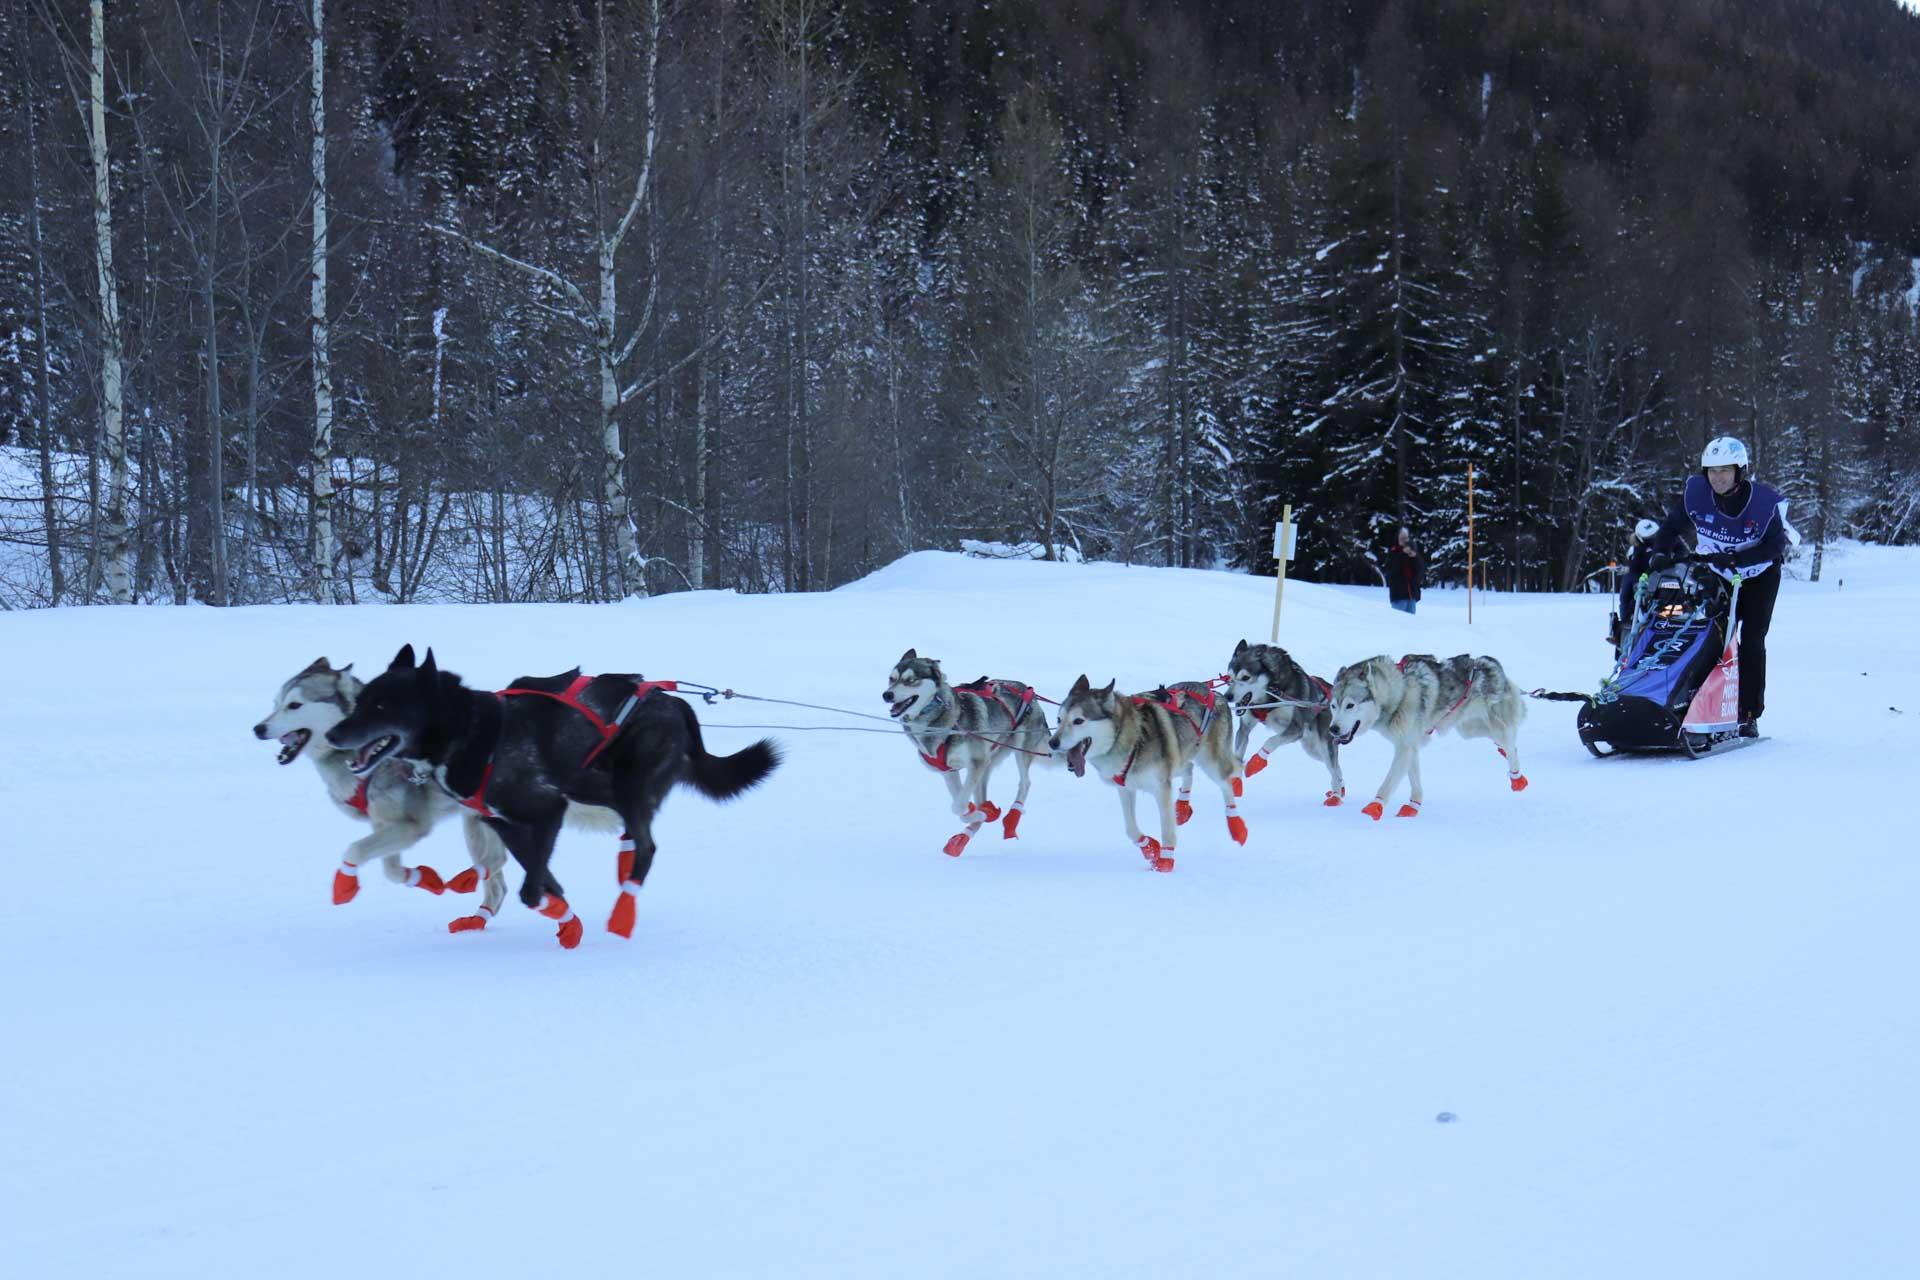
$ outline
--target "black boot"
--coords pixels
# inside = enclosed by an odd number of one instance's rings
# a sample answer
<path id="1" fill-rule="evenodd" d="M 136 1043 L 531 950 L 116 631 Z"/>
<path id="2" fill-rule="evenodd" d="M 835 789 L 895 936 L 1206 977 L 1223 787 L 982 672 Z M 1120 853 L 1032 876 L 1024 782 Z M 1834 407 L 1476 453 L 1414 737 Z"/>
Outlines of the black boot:
<path id="1" fill-rule="evenodd" d="M 1758 732 L 1758 715 L 1748 715 L 1741 718 L 1738 731 L 1739 736 L 1746 738 L 1756 738 L 1760 736 Z"/>

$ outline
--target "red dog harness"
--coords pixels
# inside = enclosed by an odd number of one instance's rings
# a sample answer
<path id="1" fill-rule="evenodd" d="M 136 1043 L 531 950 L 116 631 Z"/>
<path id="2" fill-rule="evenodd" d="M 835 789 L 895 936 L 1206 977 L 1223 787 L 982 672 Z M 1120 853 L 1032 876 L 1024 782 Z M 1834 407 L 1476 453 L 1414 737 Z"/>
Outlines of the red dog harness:
<path id="1" fill-rule="evenodd" d="M 495 692 L 496 699 L 514 696 L 541 696 L 557 701 L 584 716 L 599 734 L 601 740 L 587 754 L 580 767 L 585 769 L 608 747 L 621 731 L 625 720 L 639 702 L 655 690 L 678 691 L 678 681 L 635 681 L 634 690 L 610 719 L 603 719 L 580 699 L 580 695 L 597 677 L 583 675 L 575 678 L 564 691 L 557 693 L 540 689 L 512 687 Z M 484 818 L 499 816 L 486 805 L 484 798 L 494 763 L 489 759 L 483 770 L 479 785 L 473 795 L 459 802 Z M 945 750 L 944 744 L 940 755 L 944 762 Z"/>
<path id="2" fill-rule="evenodd" d="M 969 695 L 984 700 L 991 694 L 997 698 L 1003 687 L 1002 682 L 983 678 L 970 684 L 953 687 L 955 693 Z M 936 753 L 930 755 L 923 750 L 919 752 L 924 763 L 939 772 L 952 772 L 953 768 L 947 762 L 952 736 L 942 741 Z M 1017 730 L 1023 722 L 1036 696 L 1035 691 L 1029 686 L 1022 691 L 1020 708 L 1013 718 L 1009 729 L 1010 733 Z M 975 737 L 984 737 L 977 734 L 969 734 Z M 992 743 L 992 739 L 982 739 Z"/>

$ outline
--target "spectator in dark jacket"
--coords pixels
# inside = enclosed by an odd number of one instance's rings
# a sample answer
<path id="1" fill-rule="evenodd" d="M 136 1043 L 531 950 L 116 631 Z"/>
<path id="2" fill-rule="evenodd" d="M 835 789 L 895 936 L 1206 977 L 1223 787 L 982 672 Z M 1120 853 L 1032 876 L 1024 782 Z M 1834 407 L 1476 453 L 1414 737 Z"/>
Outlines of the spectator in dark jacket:
<path id="1" fill-rule="evenodd" d="M 1416 613 L 1416 605 L 1422 594 L 1423 566 L 1421 556 L 1411 543 L 1409 530 L 1403 527 L 1398 532 L 1396 543 L 1385 550 L 1386 575 L 1391 607 L 1410 614 Z"/>

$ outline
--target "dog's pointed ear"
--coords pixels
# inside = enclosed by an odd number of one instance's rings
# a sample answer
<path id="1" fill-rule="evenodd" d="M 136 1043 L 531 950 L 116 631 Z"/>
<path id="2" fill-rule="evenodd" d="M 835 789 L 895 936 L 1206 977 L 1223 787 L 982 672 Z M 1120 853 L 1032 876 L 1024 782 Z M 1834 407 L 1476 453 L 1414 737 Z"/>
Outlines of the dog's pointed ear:
<path id="1" fill-rule="evenodd" d="M 413 646 L 409 643 L 401 648 L 389 665 L 388 671 L 400 671 L 413 670 L 416 666 L 416 660 Z"/>
<path id="2" fill-rule="evenodd" d="M 315 660 L 298 674 L 304 676 L 322 673 L 331 670 L 328 659 L 323 656 Z"/>
<path id="3" fill-rule="evenodd" d="M 1090 682 L 1087 675 L 1083 673 L 1076 680 L 1069 692 L 1070 697 L 1084 693 L 1090 690 Z"/>
<path id="4" fill-rule="evenodd" d="M 339 668 L 335 674 L 344 675 L 350 673 L 353 669 L 354 663 L 349 662 L 346 666 Z"/>
<path id="5" fill-rule="evenodd" d="M 915 648 L 908 648 L 896 664 L 896 667 L 903 666 L 917 659 L 917 652 Z"/>
<path id="6" fill-rule="evenodd" d="M 1249 647 L 1248 643 L 1244 638 L 1239 640 L 1234 651 L 1233 656 L 1237 658 L 1247 651 Z"/>
<path id="7" fill-rule="evenodd" d="M 1111 697 L 1114 693 L 1118 678 L 1111 679 L 1108 683 L 1100 692 L 1103 697 Z"/>
<path id="8" fill-rule="evenodd" d="M 429 646 L 419 671 L 422 676 L 431 679 L 437 676 L 438 670 L 434 654 Z"/>

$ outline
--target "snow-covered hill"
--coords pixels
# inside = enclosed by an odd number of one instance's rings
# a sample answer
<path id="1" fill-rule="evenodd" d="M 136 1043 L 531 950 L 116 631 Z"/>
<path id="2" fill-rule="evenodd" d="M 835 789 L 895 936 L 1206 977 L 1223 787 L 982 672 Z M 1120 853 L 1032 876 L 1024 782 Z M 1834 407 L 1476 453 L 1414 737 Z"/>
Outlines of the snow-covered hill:
<path id="1" fill-rule="evenodd" d="M 354 904 L 329 905 L 330 871 L 353 828 L 326 805 L 305 762 L 283 770 L 249 733 L 280 681 L 319 654 L 377 670 L 403 640 L 424 644 L 480 686 L 579 663 L 877 712 L 884 675 L 908 645 L 945 660 L 951 674 L 1018 676 L 1057 696 L 1081 673 L 1135 687 L 1218 673 L 1239 637 L 1265 638 L 1272 584 L 1238 575 L 917 555 L 827 596 L 682 595 L 620 606 L 64 610 L 0 615 L 11 680 L 0 713 L 0 795 L 13 888 L 0 907 L 6 1053 L 0 1053 L 0 1235 L 22 1276 L 657 1274 L 661 1276 L 1892 1276 L 1920 1255 L 1912 1198 L 1919 883 L 1906 790 L 1920 716 L 1920 557 L 1865 549 L 1830 555 L 1826 583 L 1786 585 L 1774 629 L 1769 743 L 1712 762 L 1590 760 L 1565 705 L 1537 703 L 1522 740 L 1532 789 L 1513 795 L 1489 746 L 1445 737 L 1427 753 L 1427 813 L 1381 824 L 1318 805 L 1324 775 L 1293 748 L 1248 787 L 1249 846 L 1232 845 L 1204 787 L 1174 875 L 1152 875 L 1125 842 L 1110 788 L 1043 772 L 1017 843 L 982 837 L 957 861 L 938 852 L 952 828 L 941 785 L 889 734 L 780 732 L 789 761 L 766 788 L 724 809 L 684 792 L 669 802 L 633 942 L 598 931 L 614 895 L 612 842 L 568 833 L 555 868 L 593 929 L 574 953 L 516 904 L 483 935 L 444 932 L 473 902 L 370 883 Z M 1318 673 L 1375 652 L 1492 652 L 1527 687 L 1592 688 L 1605 668 L 1604 597 L 1480 597 L 1469 629 L 1461 596 L 1436 592 L 1413 619 L 1388 610 L 1380 592 L 1289 584 L 1283 639 Z M 701 711 L 708 724 L 833 723 L 830 714 L 741 702 Z M 1370 792 L 1389 756 L 1378 738 L 1346 753 L 1353 791 Z M 463 860 L 452 826 L 421 849 L 444 872 Z M 761 732 L 714 727 L 716 750 Z"/>

